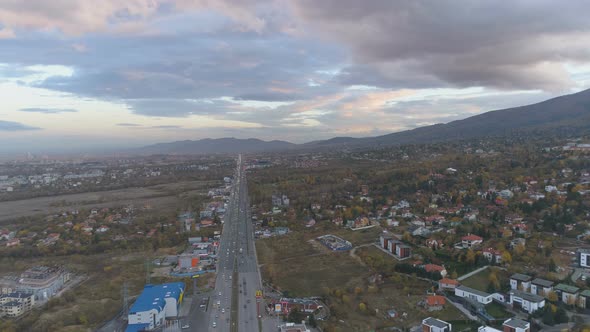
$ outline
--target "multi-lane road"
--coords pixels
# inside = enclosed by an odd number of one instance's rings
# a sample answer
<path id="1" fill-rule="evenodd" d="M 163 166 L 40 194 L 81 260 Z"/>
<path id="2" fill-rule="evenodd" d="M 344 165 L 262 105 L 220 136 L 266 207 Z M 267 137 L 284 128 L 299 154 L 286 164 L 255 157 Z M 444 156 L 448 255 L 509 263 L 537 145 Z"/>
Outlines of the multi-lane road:
<path id="1" fill-rule="evenodd" d="M 200 321 L 194 313 L 205 310 L 201 309 L 191 310 L 191 330 L 196 331 L 204 330 L 208 331 L 249 332 L 262 330 L 258 310 L 263 311 L 263 303 L 257 303 L 256 294 L 262 287 L 256 256 L 254 241 L 254 228 L 251 222 L 250 207 L 245 174 L 241 154 L 238 158 L 236 173 L 231 192 L 229 205 L 225 216 L 218 254 L 218 263 L 215 290 L 209 296 L 209 302 L 207 308 L 207 314 L 198 314 Z M 192 301 L 199 305 L 201 298 L 197 298 Z M 203 317 L 208 322 L 202 322 Z"/>

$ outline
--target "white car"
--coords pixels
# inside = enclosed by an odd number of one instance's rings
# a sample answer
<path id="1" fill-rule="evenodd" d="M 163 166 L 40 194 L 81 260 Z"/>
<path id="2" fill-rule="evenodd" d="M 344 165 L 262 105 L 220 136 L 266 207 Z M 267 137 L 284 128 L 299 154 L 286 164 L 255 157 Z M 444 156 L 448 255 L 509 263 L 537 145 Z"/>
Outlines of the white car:
<path id="1" fill-rule="evenodd" d="M 187 324 L 188 325 L 184 325 L 183 324 L 182 329 L 187 329 L 191 327 Z"/>
<path id="2" fill-rule="evenodd" d="M 222 313 L 225 313 L 225 308 L 222 308 Z"/>
<path id="3" fill-rule="evenodd" d="M 217 324 L 215 323 L 217 322 L 213 322 L 212 325 L 213 328 L 215 328 Z"/>

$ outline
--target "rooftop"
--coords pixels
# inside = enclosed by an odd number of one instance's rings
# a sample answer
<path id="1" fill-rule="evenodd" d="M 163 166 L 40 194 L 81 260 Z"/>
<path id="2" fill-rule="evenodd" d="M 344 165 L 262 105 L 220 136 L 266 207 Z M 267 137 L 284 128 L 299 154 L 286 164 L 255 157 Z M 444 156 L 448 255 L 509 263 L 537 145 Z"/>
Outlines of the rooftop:
<path id="1" fill-rule="evenodd" d="M 446 322 L 432 317 L 429 317 L 423 320 L 423 324 L 430 326 L 436 326 L 434 327 L 444 328 L 450 326 L 450 324 Z"/>
<path id="2" fill-rule="evenodd" d="M 479 240 L 483 240 L 483 238 L 479 236 L 471 234 L 462 237 L 462 240 L 473 241 Z"/>
<path id="3" fill-rule="evenodd" d="M 524 274 L 514 273 L 510 278 L 510 279 L 514 279 L 520 281 L 527 282 L 531 280 L 532 278 L 533 277 Z"/>
<path id="4" fill-rule="evenodd" d="M 461 285 L 456 288 L 459 289 L 459 290 L 474 294 L 484 297 L 487 297 L 492 295 L 485 292 L 470 288 L 463 285 Z"/>
<path id="5" fill-rule="evenodd" d="M 535 278 L 532 282 L 532 284 L 539 285 L 545 287 L 549 287 L 553 286 L 554 282 L 547 280 L 539 278 Z"/>
<path id="6" fill-rule="evenodd" d="M 175 282 L 173 283 L 169 283 L 158 285 L 146 285 L 143 291 L 130 309 L 130 313 L 134 313 L 147 311 L 155 309 L 155 310 L 160 311 L 165 307 L 165 298 L 173 297 L 178 300 L 185 287 L 184 283 L 180 282 Z"/>
<path id="7" fill-rule="evenodd" d="M 530 323 L 526 321 L 516 318 L 510 318 L 503 323 L 504 326 L 509 326 L 509 327 L 525 329 L 525 328 L 530 327 Z"/>
<path id="8" fill-rule="evenodd" d="M 444 305 L 446 304 L 446 300 L 444 296 L 436 295 L 429 295 L 431 296 L 427 296 L 426 301 L 429 306 L 433 306 Z"/>
<path id="9" fill-rule="evenodd" d="M 530 302 L 534 302 L 536 303 L 544 301 L 544 298 L 540 296 L 533 294 L 516 290 L 512 290 L 508 293 L 510 294 L 528 301 Z"/>
<path id="10" fill-rule="evenodd" d="M 579 288 L 574 286 L 563 284 L 559 283 L 555 288 L 556 291 L 562 291 L 568 293 L 577 293 L 579 290 Z"/>

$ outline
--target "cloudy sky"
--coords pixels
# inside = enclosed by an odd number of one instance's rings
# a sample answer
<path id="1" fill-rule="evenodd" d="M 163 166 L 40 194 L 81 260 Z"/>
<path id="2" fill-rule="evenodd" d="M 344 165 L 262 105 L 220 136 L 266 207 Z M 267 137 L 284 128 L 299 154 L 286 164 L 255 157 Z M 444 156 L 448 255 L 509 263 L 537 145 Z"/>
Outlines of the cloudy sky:
<path id="1" fill-rule="evenodd" d="M 338 136 L 371 136 L 464 118 L 486 111 L 536 102 L 555 96 L 590 88 L 590 25 L 587 2 L 574 0 L 561 2 L 540 0 L 491 2 L 466 0 L 451 1 L 329 0 L 77 0 L 0 0 L 0 151 L 59 151 L 137 146 L 174 140 L 227 137 L 278 139 L 301 142 Z"/>

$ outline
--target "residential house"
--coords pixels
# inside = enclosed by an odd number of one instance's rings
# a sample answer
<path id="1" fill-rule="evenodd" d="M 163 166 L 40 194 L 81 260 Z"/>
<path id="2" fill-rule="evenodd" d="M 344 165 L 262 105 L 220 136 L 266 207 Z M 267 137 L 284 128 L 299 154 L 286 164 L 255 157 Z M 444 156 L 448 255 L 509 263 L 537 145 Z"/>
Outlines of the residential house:
<path id="1" fill-rule="evenodd" d="M 207 227 L 214 226 L 214 220 L 210 218 L 205 218 L 200 220 L 200 226 L 203 227 Z"/>
<path id="2" fill-rule="evenodd" d="M 491 294 L 474 289 L 461 285 L 455 288 L 455 295 L 462 298 L 467 298 L 482 304 L 488 304 L 492 302 L 493 298 Z"/>
<path id="3" fill-rule="evenodd" d="M 311 217 L 308 217 L 304 219 L 304 223 L 305 227 L 312 227 L 316 224 L 316 220 L 315 219 Z"/>
<path id="4" fill-rule="evenodd" d="M 365 227 L 370 225 L 370 220 L 365 216 L 358 216 L 353 222 L 351 228 L 356 228 Z"/>
<path id="5" fill-rule="evenodd" d="M 342 226 L 343 224 L 343 218 L 339 217 L 335 217 L 337 218 L 332 219 L 332 221 L 335 225 Z"/>
<path id="6" fill-rule="evenodd" d="M 590 309 L 590 290 L 585 290 L 581 292 L 578 297 L 578 307 L 583 308 L 581 309 L 586 309 L 586 308 Z"/>
<path id="7" fill-rule="evenodd" d="M 503 332 L 530 332 L 530 323 L 526 321 L 516 318 L 510 318 L 503 323 Z"/>
<path id="8" fill-rule="evenodd" d="M 20 244 L 20 239 L 18 238 L 14 238 L 12 239 L 11 239 L 6 242 L 6 246 L 8 247 L 19 246 Z"/>
<path id="9" fill-rule="evenodd" d="M 35 296 L 31 293 L 18 292 L 9 293 L 0 295 L 0 316 L 17 317 L 32 309 L 35 303 Z"/>
<path id="10" fill-rule="evenodd" d="M 380 244 L 382 248 L 387 249 L 388 247 L 389 241 L 390 241 L 394 239 L 393 236 L 386 234 L 381 234 L 379 240 Z"/>
<path id="11" fill-rule="evenodd" d="M 501 330 L 499 330 L 495 328 L 488 326 L 479 326 L 477 332 L 504 332 Z"/>
<path id="12" fill-rule="evenodd" d="M 529 228 L 527 224 L 523 223 L 519 223 L 517 224 L 513 224 L 512 226 L 512 230 L 516 233 L 522 235 L 528 235 L 529 233 Z"/>
<path id="13" fill-rule="evenodd" d="M 483 238 L 479 236 L 471 234 L 466 235 L 468 236 L 463 236 L 461 240 L 462 240 L 461 244 L 463 248 L 470 248 L 478 246 L 482 244 L 483 240 Z"/>
<path id="14" fill-rule="evenodd" d="M 483 256 L 490 262 L 494 262 L 498 264 L 502 263 L 502 254 L 500 251 L 493 248 L 485 248 L 482 252 Z"/>
<path id="15" fill-rule="evenodd" d="M 444 247 L 444 244 L 442 240 L 438 239 L 430 238 L 425 241 L 425 245 L 430 248 L 434 250 L 440 249 L 440 248 Z"/>
<path id="16" fill-rule="evenodd" d="M 438 281 L 438 286 L 439 290 L 454 290 L 458 285 L 459 287 L 459 283 L 457 280 L 448 278 L 443 278 Z"/>
<path id="17" fill-rule="evenodd" d="M 578 248 L 577 251 L 577 260 L 579 267 L 586 268 L 590 268 L 590 248 Z"/>
<path id="18" fill-rule="evenodd" d="M 510 243 L 510 248 L 513 249 L 520 245 L 521 245 L 524 247 L 526 244 L 526 239 L 522 238 L 514 238 L 516 239 L 512 239 Z"/>
<path id="19" fill-rule="evenodd" d="M 402 243 L 395 246 L 396 251 L 395 254 L 400 258 L 407 258 L 411 256 L 411 247 L 407 245 Z"/>
<path id="20" fill-rule="evenodd" d="M 442 266 L 434 264 L 428 264 L 424 265 L 425 272 L 432 273 L 436 272 L 440 273 L 441 276 L 444 277 L 447 275 L 447 272 L 444 266 Z"/>
<path id="21" fill-rule="evenodd" d="M 404 243 L 400 241 L 392 238 L 393 239 L 388 240 L 387 250 L 392 253 L 395 254 L 396 254 L 396 247 L 403 244 Z"/>
<path id="22" fill-rule="evenodd" d="M 103 233 L 109 230 L 109 227 L 103 225 L 98 228 L 96 230 L 97 233 Z"/>
<path id="23" fill-rule="evenodd" d="M 425 307 L 426 307 L 428 311 L 435 311 L 442 310 L 444 306 L 446 303 L 446 299 L 444 296 L 438 295 L 430 295 L 426 297 L 425 302 Z"/>
<path id="24" fill-rule="evenodd" d="M 530 314 L 544 307 L 545 305 L 545 300 L 543 297 L 533 294 L 525 292 L 515 289 L 514 289 L 509 292 L 509 299 L 508 303 L 514 307 L 522 310 Z"/>
<path id="25" fill-rule="evenodd" d="M 532 277 L 523 274 L 515 273 L 510 278 L 510 285 L 512 290 L 520 290 L 528 292 L 531 283 Z"/>
<path id="26" fill-rule="evenodd" d="M 432 317 L 428 317 L 422 321 L 422 332 L 448 332 L 452 331 L 452 325 L 449 323 Z"/>
<path id="27" fill-rule="evenodd" d="M 579 288 L 574 286 L 563 284 L 560 283 L 554 287 L 554 291 L 557 293 L 558 297 L 559 300 L 566 304 L 575 304 L 577 300 L 577 297 L 579 292 Z"/>
<path id="28" fill-rule="evenodd" d="M 431 233 L 431 231 L 425 227 L 423 226 L 418 226 L 414 225 L 410 227 L 409 226 L 408 231 L 412 236 L 417 237 L 417 236 L 422 237 L 426 237 L 430 235 Z"/>
<path id="29" fill-rule="evenodd" d="M 389 318 L 394 318 L 398 316 L 398 314 L 396 310 L 392 309 L 391 309 L 387 311 L 387 314 Z"/>
<path id="30" fill-rule="evenodd" d="M 547 296 L 553 289 L 554 282 L 544 279 L 536 278 L 531 282 L 531 286 L 530 292 L 533 294 L 541 296 Z"/>

